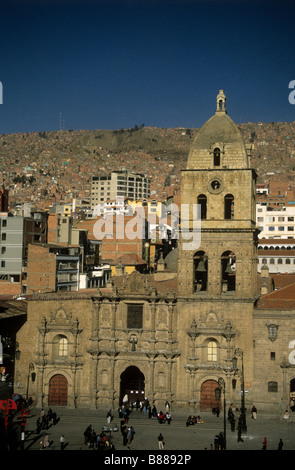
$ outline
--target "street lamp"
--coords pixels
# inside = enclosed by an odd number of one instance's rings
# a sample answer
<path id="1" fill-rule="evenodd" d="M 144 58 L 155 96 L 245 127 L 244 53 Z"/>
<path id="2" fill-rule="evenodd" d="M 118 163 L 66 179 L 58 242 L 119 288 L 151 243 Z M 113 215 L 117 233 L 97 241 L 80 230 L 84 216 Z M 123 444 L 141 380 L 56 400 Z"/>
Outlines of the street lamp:
<path id="1" fill-rule="evenodd" d="M 26 398 L 28 401 L 29 389 L 29 384 L 31 372 L 35 371 L 34 370 L 34 364 L 32 363 L 29 364 L 27 380 L 27 385 Z"/>
<path id="2" fill-rule="evenodd" d="M 224 428 L 223 445 L 223 449 L 226 450 L 226 402 L 225 393 L 226 389 L 225 382 L 223 378 L 219 378 L 218 381 L 219 388 L 218 386 L 215 390 L 215 395 L 216 401 L 219 401 L 221 396 L 221 391 L 223 391 L 224 399 L 224 407 L 223 405 L 224 411 Z"/>
<path id="3" fill-rule="evenodd" d="M 242 428 L 241 428 L 243 432 L 247 432 L 246 416 L 245 399 L 245 393 L 244 372 L 243 351 L 239 348 L 238 347 L 235 351 L 235 355 L 240 356 L 242 361 L 241 382 L 241 403 L 242 423 Z M 237 366 L 237 359 L 233 357 L 233 366 L 236 370 Z"/>

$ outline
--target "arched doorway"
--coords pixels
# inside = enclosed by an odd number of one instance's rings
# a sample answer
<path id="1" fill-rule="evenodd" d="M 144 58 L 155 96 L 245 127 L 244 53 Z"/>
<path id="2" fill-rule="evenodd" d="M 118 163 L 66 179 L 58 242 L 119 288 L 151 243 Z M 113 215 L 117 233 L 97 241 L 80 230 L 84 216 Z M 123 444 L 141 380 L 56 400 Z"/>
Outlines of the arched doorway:
<path id="1" fill-rule="evenodd" d="M 129 402 L 136 402 L 137 400 L 142 401 L 145 397 L 145 378 L 143 373 L 135 366 L 130 366 L 121 374 L 120 379 L 120 404 L 122 404 L 124 395 L 127 395 Z"/>
<path id="2" fill-rule="evenodd" d="M 215 391 L 216 388 L 219 388 L 218 382 L 214 380 L 208 380 L 202 383 L 201 389 L 200 410 L 205 411 L 210 411 L 218 406 L 221 408 L 221 404 L 219 399 L 219 401 L 216 400 Z"/>
<path id="3" fill-rule="evenodd" d="M 50 380 L 49 385 L 49 389 L 48 404 L 51 405 L 58 405 L 65 406 L 67 405 L 68 391 L 68 384 L 67 380 L 63 375 L 59 374 L 53 376 Z"/>

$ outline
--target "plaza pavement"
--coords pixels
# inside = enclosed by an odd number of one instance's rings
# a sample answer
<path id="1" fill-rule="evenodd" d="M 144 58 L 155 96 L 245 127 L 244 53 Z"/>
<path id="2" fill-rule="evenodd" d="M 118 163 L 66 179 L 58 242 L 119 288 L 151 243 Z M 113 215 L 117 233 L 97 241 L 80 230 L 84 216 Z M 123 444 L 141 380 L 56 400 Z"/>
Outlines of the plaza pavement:
<path id="1" fill-rule="evenodd" d="M 188 412 L 172 411 L 172 420 L 170 426 L 166 423 L 161 424 L 154 418 L 148 418 L 147 414 L 138 410 L 133 410 L 130 415 L 128 424 L 135 429 L 135 435 L 130 447 L 133 451 L 145 451 L 154 452 L 158 451 L 158 442 L 157 437 L 160 432 L 163 434 L 165 442 L 165 451 L 172 452 L 183 451 L 210 450 L 216 435 L 223 431 L 223 413 L 218 417 L 209 412 L 200 413 L 204 423 L 186 427 L 186 420 L 189 414 L 197 414 Z M 47 452 L 51 450 L 60 450 L 59 438 L 64 434 L 66 445 L 65 450 L 79 450 L 96 452 L 84 444 L 84 438 L 83 434 L 86 428 L 90 423 L 97 434 L 101 432 L 102 426 L 107 425 L 107 409 L 90 410 L 86 409 L 71 409 L 64 407 L 52 407 L 59 417 L 59 422 L 49 427 L 48 431 L 43 430 L 40 434 L 36 434 L 36 422 L 41 410 L 35 408 L 31 409 L 31 418 L 28 418 L 26 428 L 24 450 L 40 450 L 40 442 L 47 432 L 51 443 Z M 228 420 L 226 424 L 227 450 L 242 451 L 262 450 L 262 443 L 265 436 L 267 439 L 267 450 L 277 450 L 279 439 L 283 440 L 283 450 L 295 450 L 295 414 L 287 422 L 280 417 L 267 414 L 258 414 L 257 420 L 251 419 L 251 413 L 247 412 L 247 432 L 242 434 L 243 442 L 237 442 L 237 431 L 232 432 Z M 123 440 L 120 431 L 120 420 L 117 410 L 113 410 L 113 419 L 109 427 L 118 426 L 119 431 L 111 433 L 116 451 L 124 451 L 129 449 L 123 445 Z"/>

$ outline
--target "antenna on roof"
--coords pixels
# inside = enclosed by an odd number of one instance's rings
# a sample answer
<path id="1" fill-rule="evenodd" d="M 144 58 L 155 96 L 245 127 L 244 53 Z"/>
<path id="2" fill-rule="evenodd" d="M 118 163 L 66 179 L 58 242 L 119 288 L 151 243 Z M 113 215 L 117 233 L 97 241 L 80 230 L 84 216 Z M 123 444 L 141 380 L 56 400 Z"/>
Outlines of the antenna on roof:
<path id="1" fill-rule="evenodd" d="M 64 130 L 64 120 L 62 116 L 62 114 L 60 111 L 60 115 L 59 130 L 61 130 L 59 131 Z"/>

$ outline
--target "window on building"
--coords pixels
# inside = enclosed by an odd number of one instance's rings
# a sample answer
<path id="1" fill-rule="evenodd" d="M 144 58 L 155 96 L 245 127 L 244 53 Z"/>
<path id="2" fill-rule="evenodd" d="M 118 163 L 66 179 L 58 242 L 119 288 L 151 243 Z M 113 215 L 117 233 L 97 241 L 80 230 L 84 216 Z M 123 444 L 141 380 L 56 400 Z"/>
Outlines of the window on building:
<path id="1" fill-rule="evenodd" d="M 220 166 L 220 150 L 219 148 L 215 148 L 213 152 L 213 156 L 214 166 Z"/>
<path id="2" fill-rule="evenodd" d="M 128 304 L 127 307 L 127 328 L 130 329 L 142 329 L 143 325 L 143 304 Z"/>
<path id="3" fill-rule="evenodd" d="M 274 324 L 270 324 L 272 325 L 268 325 L 268 336 L 270 340 L 274 340 L 277 339 L 278 333 L 278 326 Z"/>
<path id="4" fill-rule="evenodd" d="M 270 381 L 269 383 L 268 381 L 268 392 L 278 392 L 278 383 L 274 381 Z"/>
<path id="5" fill-rule="evenodd" d="M 264 221 L 264 217 L 259 217 L 257 218 L 258 222 L 263 222 Z"/>
<path id="6" fill-rule="evenodd" d="M 278 259 L 278 264 L 283 264 L 283 259 L 281 258 Z"/>
<path id="7" fill-rule="evenodd" d="M 68 341 L 66 337 L 62 337 L 59 341 L 58 346 L 58 356 L 60 357 L 64 357 L 68 355 Z"/>
<path id="8" fill-rule="evenodd" d="M 289 231 L 294 231 L 294 226 L 288 226 L 287 229 Z"/>
<path id="9" fill-rule="evenodd" d="M 283 226 L 279 226 L 278 229 L 280 231 L 284 231 L 285 229 L 285 227 Z"/>
<path id="10" fill-rule="evenodd" d="M 270 259 L 270 264 L 275 264 L 275 259 L 273 258 Z"/>
<path id="11" fill-rule="evenodd" d="M 2 233 L 1 239 L 3 240 L 1 241 L 6 241 L 6 233 Z"/>
<path id="12" fill-rule="evenodd" d="M 270 352 L 270 360 L 274 361 L 275 359 L 275 352 Z"/>
<path id="13" fill-rule="evenodd" d="M 205 220 L 207 216 L 207 199 L 206 195 L 202 194 L 198 196 L 197 200 L 197 204 L 201 205 L 200 206 L 200 212 L 201 220 Z"/>
<path id="14" fill-rule="evenodd" d="M 230 194 L 227 194 L 224 199 L 224 219 L 226 220 L 230 220 L 234 219 L 234 196 Z"/>
<path id="15" fill-rule="evenodd" d="M 207 358 L 209 362 L 216 362 L 217 360 L 217 345 L 216 341 L 211 341 L 208 343 L 207 350 Z"/>
<path id="16" fill-rule="evenodd" d="M 285 264 L 289 264 L 287 265 L 291 264 L 291 260 L 288 258 L 286 258 Z"/>

